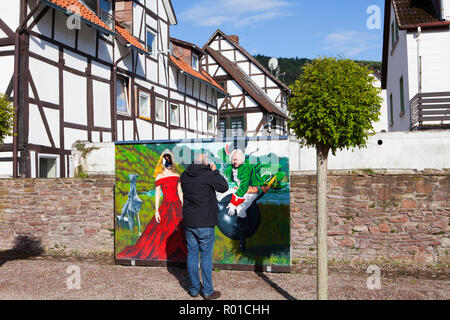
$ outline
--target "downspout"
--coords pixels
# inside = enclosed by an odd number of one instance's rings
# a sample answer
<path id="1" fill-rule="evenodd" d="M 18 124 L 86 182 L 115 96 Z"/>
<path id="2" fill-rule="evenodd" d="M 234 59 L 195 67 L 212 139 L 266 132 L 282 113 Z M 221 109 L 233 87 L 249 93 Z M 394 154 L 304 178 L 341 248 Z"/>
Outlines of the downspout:
<path id="1" fill-rule="evenodd" d="M 418 73 L 418 93 L 422 93 L 422 65 L 421 46 L 421 35 L 422 31 L 420 25 L 417 30 L 417 53 Z"/>
<path id="2" fill-rule="evenodd" d="M 114 128 L 116 128 L 116 129 L 113 133 L 113 141 L 117 141 L 117 127 L 116 127 L 117 123 L 117 91 L 116 87 L 117 79 L 117 72 L 118 64 L 126 58 L 132 52 L 132 48 L 131 45 L 127 44 L 128 50 L 127 54 L 123 56 L 114 63 L 113 68 L 113 85 L 113 104 L 114 108 L 113 113 Z"/>
<path id="3" fill-rule="evenodd" d="M 14 73 L 14 95 L 13 99 L 14 111 L 14 116 L 13 139 L 13 178 L 19 178 L 18 171 L 18 118 L 19 98 L 19 94 L 20 66 L 20 36 L 24 28 L 30 19 L 34 14 L 40 6 L 40 1 L 30 12 L 24 20 L 19 26 L 16 31 L 15 34 Z"/>

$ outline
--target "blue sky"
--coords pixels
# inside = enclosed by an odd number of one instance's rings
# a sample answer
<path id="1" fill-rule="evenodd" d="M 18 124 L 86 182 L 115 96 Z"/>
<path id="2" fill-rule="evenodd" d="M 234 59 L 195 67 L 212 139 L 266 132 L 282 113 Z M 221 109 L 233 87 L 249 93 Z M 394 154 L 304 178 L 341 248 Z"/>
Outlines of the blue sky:
<path id="1" fill-rule="evenodd" d="M 315 58 L 319 56 L 342 56 L 353 59 L 381 61 L 384 6 L 384 0 L 254 0 L 172 0 L 173 5 L 178 19 L 178 25 L 171 27 L 171 36 L 203 46 L 217 28 L 228 34 L 235 34 L 239 36 L 241 45 L 252 54 L 263 54 L 268 56 L 283 57 Z"/>

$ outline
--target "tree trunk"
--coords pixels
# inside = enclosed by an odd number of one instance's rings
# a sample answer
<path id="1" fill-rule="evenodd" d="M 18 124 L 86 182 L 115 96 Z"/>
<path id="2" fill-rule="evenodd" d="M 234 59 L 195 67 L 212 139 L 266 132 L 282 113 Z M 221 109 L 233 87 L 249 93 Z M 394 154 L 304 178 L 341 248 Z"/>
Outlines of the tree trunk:
<path id="1" fill-rule="evenodd" d="M 322 144 L 318 144 L 317 147 L 317 296 L 318 300 L 328 300 L 328 268 L 327 245 L 327 225 L 328 219 L 327 196 L 327 173 L 328 169 L 327 167 L 329 148 Z"/>

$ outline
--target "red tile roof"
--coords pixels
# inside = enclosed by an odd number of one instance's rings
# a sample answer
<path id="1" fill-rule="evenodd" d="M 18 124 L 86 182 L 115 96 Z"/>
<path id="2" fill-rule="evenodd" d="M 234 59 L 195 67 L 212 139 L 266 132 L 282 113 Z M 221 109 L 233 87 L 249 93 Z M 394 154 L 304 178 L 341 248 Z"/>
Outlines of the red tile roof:
<path id="1" fill-rule="evenodd" d="M 130 44 L 136 48 L 140 51 L 144 52 L 148 54 L 150 54 L 149 53 L 144 46 L 140 43 L 138 39 L 132 35 L 124 28 L 116 24 L 115 28 L 118 34 L 123 38 Z"/>
<path id="2" fill-rule="evenodd" d="M 225 89 L 221 86 L 210 76 L 203 70 L 197 71 L 191 68 L 191 66 L 190 66 L 180 59 L 172 55 L 170 55 L 170 60 L 175 64 L 177 68 L 200 80 L 208 83 L 213 86 L 217 90 L 225 94 L 225 95 L 229 95 Z"/>
<path id="3" fill-rule="evenodd" d="M 78 9 L 81 17 L 83 19 L 112 33 L 114 33 L 95 13 L 77 0 L 40 0 L 45 4 L 56 6 L 67 11 L 70 9 Z"/>
<path id="4" fill-rule="evenodd" d="M 409 0 L 393 0 L 392 2 L 397 19 L 398 23 L 400 29 L 405 29 L 414 28 L 418 26 L 436 26 L 448 24 L 450 23 L 447 21 L 441 21 L 439 13 L 434 5 L 432 0 L 423 1 Z"/>

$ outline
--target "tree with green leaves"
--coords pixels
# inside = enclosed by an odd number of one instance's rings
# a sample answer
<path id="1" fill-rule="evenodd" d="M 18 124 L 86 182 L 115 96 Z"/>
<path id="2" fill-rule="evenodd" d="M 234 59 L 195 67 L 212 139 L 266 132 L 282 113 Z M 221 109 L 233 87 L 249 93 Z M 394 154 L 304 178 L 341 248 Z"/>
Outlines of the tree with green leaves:
<path id="1" fill-rule="evenodd" d="M 4 142 L 5 138 L 8 136 L 12 136 L 13 132 L 13 128 L 14 110 L 13 104 L 6 95 L 0 94 L 0 147 Z"/>
<path id="2" fill-rule="evenodd" d="M 317 273 L 318 299 L 325 300 L 328 296 L 327 222 L 328 218 L 327 197 L 328 156 L 331 149 L 334 156 L 337 150 L 366 147 L 368 138 L 374 133 L 372 123 L 379 120 L 382 100 L 380 96 L 381 89 L 375 87 L 373 83 L 375 79 L 368 68 L 348 59 L 324 57 L 314 60 L 303 67 L 303 73 L 291 88 L 292 92 L 288 105 L 291 119 L 289 126 L 300 140 L 303 146 L 317 148 L 317 257 L 318 269 Z"/>

